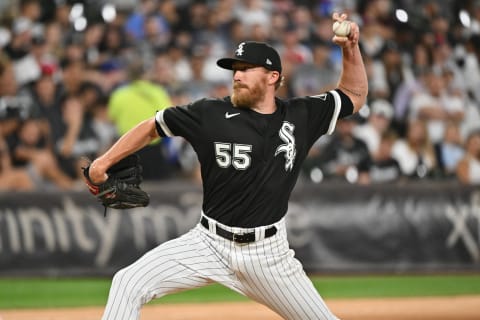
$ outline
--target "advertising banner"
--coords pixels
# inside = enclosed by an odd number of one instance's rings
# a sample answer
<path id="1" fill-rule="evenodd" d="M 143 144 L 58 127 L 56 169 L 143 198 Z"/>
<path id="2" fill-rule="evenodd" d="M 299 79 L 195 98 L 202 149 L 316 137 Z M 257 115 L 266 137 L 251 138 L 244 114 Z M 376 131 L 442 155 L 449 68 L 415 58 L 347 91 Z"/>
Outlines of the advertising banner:
<path id="1" fill-rule="evenodd" d="M 300 185 L 295 189 L 290 202 L 287 218 L 288 234 L 291 246 L 308 272 L 388 272 L 480 270 L 480 190 L 454 185 L 424 184 L 362 187 L 342 184 Z M 105 217 L 103 207 L 87 192 L 64 192 L 0 193 L 0 275 L 109 275 L 131 263 L 150 249 L 186 232 L 199 221 L 202 195 L 200 187 L 187 183 L 171 182 L 145 187 L 151 196 L 151 203 L 148 207 L 125 210 L 108 210 Z"/>

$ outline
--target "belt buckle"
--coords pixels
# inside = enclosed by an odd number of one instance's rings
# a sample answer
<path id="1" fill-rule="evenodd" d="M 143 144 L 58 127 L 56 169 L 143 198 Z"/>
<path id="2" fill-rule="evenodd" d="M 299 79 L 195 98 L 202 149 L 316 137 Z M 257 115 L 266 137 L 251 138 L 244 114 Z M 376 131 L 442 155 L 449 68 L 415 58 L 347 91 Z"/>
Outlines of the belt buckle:
<path id="1" fill-rule="evenodd" d="M 232 240 L 237 243 L 247 243 L 254 242 L 255 240 L 255 233 L 251 232 L 250 233 L 246 233 L 242 234 L 233 233 L 233 238 Z"/>

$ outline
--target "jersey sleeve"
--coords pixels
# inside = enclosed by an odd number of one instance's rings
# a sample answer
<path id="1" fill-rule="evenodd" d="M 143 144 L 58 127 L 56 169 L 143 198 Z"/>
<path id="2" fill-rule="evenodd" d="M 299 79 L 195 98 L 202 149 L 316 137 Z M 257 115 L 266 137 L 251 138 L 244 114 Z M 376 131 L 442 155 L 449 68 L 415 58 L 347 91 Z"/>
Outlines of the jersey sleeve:
<path id="1" fill-rule="evenodd" d="M 202 117 L 204 106 L 203 100 L 199 100 L 187 105 L 171 107 L 157 112 L 155 116 L 157 131 L 161 137 L 169 136 L 167 137 L 179 136 L 183 137 L 188 141 L 192 142 L 197 137 L 203 122 Z"/>
<path id="2" fill-rule="evenodd" d="M 315 142 L 321 135 L 333 133 L 338 119 L 342 109 L 342 100 L 339 93 L 335 90 L 334 90 L 315 96 L 310 96 L 304 97 L 306 103 L 308 118 L 307 122 L 308 126 L 309 139 L 311 143 Z"/>

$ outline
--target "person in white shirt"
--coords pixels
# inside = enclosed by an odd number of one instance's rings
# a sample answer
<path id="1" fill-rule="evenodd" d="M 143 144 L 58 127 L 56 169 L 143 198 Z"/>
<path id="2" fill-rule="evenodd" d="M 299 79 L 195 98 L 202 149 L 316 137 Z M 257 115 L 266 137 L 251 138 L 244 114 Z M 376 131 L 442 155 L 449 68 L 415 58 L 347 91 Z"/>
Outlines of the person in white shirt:
<path id="1" fill-rule="evenodd" d="M 409 116 L 410 120 L 420 119 L 426 121 L 429 138 L 433 144 L 439 144 L 443 139 L 447 121 L 453 121 L 460 123 L 464 117 L 464 102 L 461 96 L 447 93 L 445 79 L 442 74 L 430 70 L 425 79 L 425 83 L 426 91 L 416 94 L 412 99 L 410 106 L 410 111 Z"/>
<path id="2" fill-rule="evenodd" d="M 390 125 L 394 114 L 393 105 L 385 99 L 375 99 L 370 105 L 370 114 L 366 123 L 356 126 L 353 130 L 353 135 L 365 142 L 369 150 L 370 155 L 375 155 L 378 151 L 382 135 L 386 132 Z"/>
<path id="3" fill-rule="evenodd" d="M 458 178 L 460 182 L 465 184 L 480 185 L 480 130 L 478 129 L 471 132 L 467 138 L 465 144 L 465 148 L 466 152 L 464 157 L 458 164 L 456 173 Z"/>
<path id="4" fill-rule="evenodd" d="M 431 143 L 427 134 L 425 122 L 420 120 L 413 120 L 408 123 L 407 134 L 406 138 L 397 140 L 392 147 L 392 156 L 399 164 L 403 174 L 411 178 L 423 178 L 432 175 L 437 168 L 436 158 L 433 146 Z"/>

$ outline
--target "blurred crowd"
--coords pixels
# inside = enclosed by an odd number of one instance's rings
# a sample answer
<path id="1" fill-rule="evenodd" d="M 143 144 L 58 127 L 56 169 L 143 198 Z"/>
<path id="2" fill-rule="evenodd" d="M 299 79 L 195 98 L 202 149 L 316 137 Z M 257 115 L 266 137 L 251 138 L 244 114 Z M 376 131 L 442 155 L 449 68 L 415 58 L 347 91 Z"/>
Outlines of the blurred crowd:
<path id="1" fill-rule="evenodd" d="M 118 137 L 139 122 L 172 105 L 183 105 L 199 98 L 229 96 L 232 73 L 216 67 L 217 58 L 231 54 L 241 40 L 268 41 L 278 50 L 282 58 L 285 82 L 278 92 L 279 97 L 315 95 L 335 88 L 341 72 L 341 50 L 330 42 L 333 35 L 331 15 L 334 11 L 347 13 L 361 28 L 360 43 L 369 79 L 369 95 L 366 104 L 358 114 L 339 121 L 335 133 L 318 140 L 308 157 L 302 172 L 302 179 L 315 183 L 336 180 L 360 184 L 393 183 L 410 180 L 449 180 L 466 184 L 480 184 L 480 1 L 400 0 L 332 0 L 302 1 L 280 0 L 143 0 L 79 1 L 57 0 L 11 0 L 0 4 L 0 190 L 65 189 L 83 188 L 81 167 L 110 147 Z M 146 180 L 183 179 L 200 180 L 196 155 L 188 144 L 180 138 L 165 138 L 156 140 L 140 152 Z"/>

